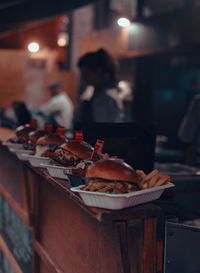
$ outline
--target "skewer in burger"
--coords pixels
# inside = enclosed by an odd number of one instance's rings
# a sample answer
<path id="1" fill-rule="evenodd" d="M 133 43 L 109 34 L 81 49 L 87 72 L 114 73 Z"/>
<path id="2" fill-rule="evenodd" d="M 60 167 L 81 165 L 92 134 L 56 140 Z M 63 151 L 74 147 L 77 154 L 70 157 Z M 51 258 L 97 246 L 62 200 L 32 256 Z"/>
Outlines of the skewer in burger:
<path id="1" fill-rule="evenodd" d="M 58 146 L 61 145 L 67 141 L 66 137 L 60 135 L 54 134 L 50 133 L 52 134 L 45 135 L 39 138 L 36 142 L 35 155 L 38 156 L 48 157 L 52 155 Z"/>
<path id="2" fill-rule="evenodd" d="M 73 174 L 82 175 L 84 175 L 87 167 L 90 164 L 94 161 L 101 159 L 101 155 L 100 155 L 95 152 L 94 153 L 94 148 L 89 144 L 83 141 L 81 141 L 69 140 L 69 141 L 63 144 L 50 155 L 51 162 L 55 164 L 56 165 L 73 168 Z"/>
<path id="3" fill-rule="evenodd" d="M 131 166 L 119 159 L 113 159 L 103 159 L 96 162 L 91 165 L 87 168 L 86 175 L 86 181 L 87 179 L 86 185 L 81 189 L 86 191 L 103 192 L 113 194 L 120 194 L 127 193 L 139 190 L 140 179 L 133 168 Z"/>

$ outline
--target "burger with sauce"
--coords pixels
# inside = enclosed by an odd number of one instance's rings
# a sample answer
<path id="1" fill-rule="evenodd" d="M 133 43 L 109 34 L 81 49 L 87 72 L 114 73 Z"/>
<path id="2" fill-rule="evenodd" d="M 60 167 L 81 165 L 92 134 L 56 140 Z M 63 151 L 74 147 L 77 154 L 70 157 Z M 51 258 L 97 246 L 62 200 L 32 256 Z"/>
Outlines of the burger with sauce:
<path id="1" fill-rule="evenodd" d="M 70 140 L 60 146 L 51 154 L 50 158 L 52 162 L 56 165 L 73 168 L 73 174 L 82 175 L 84 175 L 87 167 L 94 161 L 101 159 L 101 155 L 100 155 L 95 152 L 94 153 L 94 148 L 89 144 L 83 141 L 80 141 Z"/>
<path id="2" fill-rule="evenodd" d="M 133 168 L 131 166 L 119 159 L 114 159 L 108 158 L 110 159 L 103 159 L 93 163 L 87 168 L 86 175 L 86 185 L 81 190 L 96 192 L 101 192 L 113 194 L 122 194 L 132 192 L 139 190 L 139 183 L 140 179 Z"/>
<path id="3" fill-rule="evenodd" d="M 79 142 L 80 141 L 70 140 L 69 141 L 63 144 L 57 149 L 55 151 L 51 156 L 52 161 L 56 164 L 63 166 L 70 167 L 76 166 L 80 161 L 85 160 L 89 160 L 93 155 L 94 160 L 97 160 L 101 158 L 97 153 L 94 153 L 94 148 L 89 144 L 83 141 Z"/>
<path id="4" fill-rule="evenodd" d="M 52 155 L 58 146 L 63 144 L 67 141 L 66 137 L 60 135 L 49 133 L 51 134 L 45 135 L 37 139 L 36 144 L 35 153 L 33 153 L 37 156 L 41 156 L 48 157 Z"/>

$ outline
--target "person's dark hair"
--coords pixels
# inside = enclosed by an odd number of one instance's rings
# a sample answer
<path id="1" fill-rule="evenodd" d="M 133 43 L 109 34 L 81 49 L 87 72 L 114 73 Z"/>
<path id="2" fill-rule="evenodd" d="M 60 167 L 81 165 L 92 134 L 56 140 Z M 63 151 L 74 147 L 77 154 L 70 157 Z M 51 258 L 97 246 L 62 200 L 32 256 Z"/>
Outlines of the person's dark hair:
<path id="1" fill-rule="evenodd" d="M 99 49 L 98 51 L 94 52 L 90 52 L 84 55 L 80 58 L 78 62 L 78 66 L 79 68 L 84 67 L 86 67 L 90 69 L 101 68 L 102 72 L 109 80 L 113 81 L 117 81 L 117 67 L 112 57 L 103 49 Z"/>
<path id="2" fill-rule="evenodd" d="M 55 81 L 51 82 L 48 86 L 49 90 L 53 90 L 57 88 L 61 88 L 62 86 L 61 82 L 59 81 Z"/>

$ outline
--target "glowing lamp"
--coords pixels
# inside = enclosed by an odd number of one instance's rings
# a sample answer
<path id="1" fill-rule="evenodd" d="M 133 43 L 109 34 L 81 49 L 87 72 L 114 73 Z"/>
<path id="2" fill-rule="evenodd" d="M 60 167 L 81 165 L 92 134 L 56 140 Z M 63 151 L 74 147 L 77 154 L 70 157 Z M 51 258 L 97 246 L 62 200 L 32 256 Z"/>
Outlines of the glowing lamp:
<path id="1" fill-rule="evenodd" d="M 34 53 L 38 52 L 40 48 L 39 44 L 36 42 L 32 42 L 28 44 L 28 48 L 29 52 Z"/>
<path id="2" fill-rule="evenodd" d="M 122 17 L 117 20 L 117 24 L 121 27 L 129 27 L 131 23 L 129 19 L 124 17 Z"/>
<path id="3" fill-rule="evenodd" d="M 63 47 L 68 45 L 69 41 L 69 37 L 68 33 L 60 33 L 58 36 L 57 42 L 58 46 Z"/>

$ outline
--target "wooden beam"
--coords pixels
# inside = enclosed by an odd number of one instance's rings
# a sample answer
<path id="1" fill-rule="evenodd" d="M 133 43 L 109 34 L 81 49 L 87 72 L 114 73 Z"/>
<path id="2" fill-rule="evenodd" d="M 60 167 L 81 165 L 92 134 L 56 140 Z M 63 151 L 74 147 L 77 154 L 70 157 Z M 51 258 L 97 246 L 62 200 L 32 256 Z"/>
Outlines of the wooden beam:
<path id="1" fill-rule="evenodd" d="M 36 252 L 41 259 L 51 271 L 51 272 L 60 273 L 64 273 L 64 271 L 62 271 L 59 267 L 52 259 L 46 251 L 39 242 L 35 241 L 33 242 L 33 246 Z"/>
<path id="2" fill-rule="evenodd" d="M 29 222 L 28 213 L 21 208 L 20 206 L 8 192 L 4 187 L 4 186 L 0 184 L 0 193 L 6 201 L 18 215 L 25 224 L 29 226 Z"/>
<path id="3" fill-rule="evenodd" d="M 16 260 L 12 254 L 2 236 L 0 234 L 0 249 L 1 249 L 3 253 L 6 257 L 15 273 L 24 273 L 21 269 Z"/>

